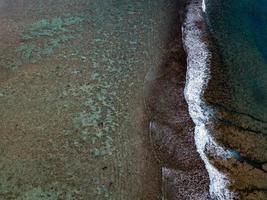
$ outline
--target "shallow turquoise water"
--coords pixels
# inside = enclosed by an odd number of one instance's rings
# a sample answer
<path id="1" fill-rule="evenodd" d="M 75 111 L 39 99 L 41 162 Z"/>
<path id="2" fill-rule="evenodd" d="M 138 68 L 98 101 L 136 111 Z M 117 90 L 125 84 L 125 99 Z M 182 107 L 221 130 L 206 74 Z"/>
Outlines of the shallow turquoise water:
<path id="1" fill-rule="evenodd" d="M 221 66 L 223 75 L 230 89 L 229 93 L 231 97 L 231 104 L 229 105 L 233 110 L 251 115 L 256 118 L 265 121 L 267 120 L 267 37 L 267 1 L 263 0 L 216 0 L 214 1 L 208 1 L 208 18 L 212 33 L 218 46 L 220 56 L 223 62 L 223 66 Z"/>

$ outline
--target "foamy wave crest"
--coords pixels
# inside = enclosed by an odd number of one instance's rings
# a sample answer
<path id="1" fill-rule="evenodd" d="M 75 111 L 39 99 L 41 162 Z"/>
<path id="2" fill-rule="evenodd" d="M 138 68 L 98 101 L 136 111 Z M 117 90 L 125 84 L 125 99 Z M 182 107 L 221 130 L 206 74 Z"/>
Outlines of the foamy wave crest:
<path id="1" fill-rule="evenodd" d="M 205 0 L 202 0 L 202 8 L 203 12 L 206 12 L 206 5 Z"/>
<path id="2" fill-rule="evenodd" d="M 210 192 L 211 198 L 221 200 L 230 200 L 234 199 L 235 194 L 228 190 L 229 182 L 225 174 L 223 174 L 216 169 L 211 163 L 205 153 L 207 151 L 216 155 L 223 159 L 231 157 L 231 152 L 224 149 L 218 145 L 210 134 L 206 126 L 211 120 L 212 110 L 206 106 L 203 100 L 203 95 L 209 80 L 209 66 L 210 54 L 207 45 L 203 40 L 203 30 L 198 25 L 202 23 L 204 19 L 202 15 L 206 8 L 204 0 L 201 2 L 195 3 L 191 3 L 188 7 L 187 13 L 184 25 L 182 29 L 184 47 L 187 53 L 187 73 L 185 90 L 184 92 L 186 100 L 188 104 L 190 115 L 195 124 L 195 141 L 197 150 L 204 162 L 210 178 Z"/>

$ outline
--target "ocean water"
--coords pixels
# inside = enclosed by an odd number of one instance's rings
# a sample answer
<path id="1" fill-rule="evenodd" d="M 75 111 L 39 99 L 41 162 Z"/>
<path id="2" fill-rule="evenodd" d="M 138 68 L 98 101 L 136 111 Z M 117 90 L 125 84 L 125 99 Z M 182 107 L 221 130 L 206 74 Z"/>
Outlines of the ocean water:
<path id="1" fill-rule="evenodd" d="M 230 158 L 219 158 L 213 155 L 207 157 L 211 162 L 226 178 L 228 182 L 226 186 L 235 196 L 223 199 L 267 199 L 267 195 L 266 191 L 267 185 L 266 165 L 267 155 L 267 139 L 266 135 L 267 131 L 267 45 L 267 1 L 261 0 L 211 0 L 206 2 L 206 12 L 205 17 L 210 31 L 212 59 L 211 71 L 208 88 L 205 94 L 206 102 L 214 111 L 213 120 L 211 124 L 208 128 L 211 132 L 212 136 L 218 145 L 230 153 Z"/>
<path id="2" fill-rule="evenodd" d="M 221 58 L 223 62 L 224 72 L 229 86 L 232 100 L 226 105 L 235 111 L 251 115 L 256 118 L 267 122 L 267 47 L 267 1 L 263 0 L 216 0 L 214 1 L 208 1 L 208 19 L 212 34 L 214 37 L 218 47 Z"/>

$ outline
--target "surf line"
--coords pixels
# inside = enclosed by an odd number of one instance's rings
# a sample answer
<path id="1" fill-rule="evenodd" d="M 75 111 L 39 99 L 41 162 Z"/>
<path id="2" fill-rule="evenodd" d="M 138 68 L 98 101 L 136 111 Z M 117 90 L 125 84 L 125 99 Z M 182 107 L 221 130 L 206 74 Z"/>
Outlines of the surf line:
<path id="1" fill-rule="evenodd" d="M 204 30 L 200 28 L 204 26 L 198 26 L 198 24 L 204 23 L 204 19 L 203 14 L 206 10 L 205 0 L 198 0 L 190 3 L 187 7 L 187 11 L 185 21 L 182 27 L 183 43 L 187 56 L 187 66 L 186 83 L 184 93 L 184 95 L 188 105 L 189 113 L 195 125 L 194 137 L 197 150 L 203 160 L 208 173 L 210 182 L 209 191 L 212 199 L 223 200 L 232 200 L 237 195 L 230 191 L 228 187 L 230 182 L 226 175 L 222 173 L 211 164 L 205 152 L 208 152 L 220 157 L 220 158 L 225 159 L 232 157 L 231 152 L 227 150 L 225 150 L 217 144 L 207 128 L 207 124 L 211 123 L 211 119 L 213 112 L 211 108 L 206 105 L 203 96 L 209 80 L 210 78 L 210 62 L 211 54 L 206 43 L 204 42 L 203 37 Z"/>

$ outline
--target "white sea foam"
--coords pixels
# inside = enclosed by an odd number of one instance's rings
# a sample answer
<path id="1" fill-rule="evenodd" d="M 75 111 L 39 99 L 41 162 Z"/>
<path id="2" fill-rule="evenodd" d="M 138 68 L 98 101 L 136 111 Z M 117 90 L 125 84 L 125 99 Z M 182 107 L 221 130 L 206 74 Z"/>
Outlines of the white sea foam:
<path id="1" fill-rule="evenodd" d="M 213 199 L 224 200 L 230 200 L 234 199 L 235 194 L 228 190 L 229 181 L 226 175 L 217 170 L 211 163 L 205 153 L 206 151 L 215 154 L 223 159 L 231 157 L 231 153 L 225 150 L 216 143 L 206 127 L 209 122 L 210 124 L 210 117 L 212 113 L 212 110 L 206 106 L 203 100 L 203 95 L 209 80 L 209 66 L 210 54 L 206 43 L 202 39 L 203 31 L 196 25 L 204 20 L 202 15 L 206 8 L 204 0 L 202 2 L 202 6 L 193 3 L 188 6 L 187 14 L 184 25 L 182 29 L 184 47 L 187 54 L 187 71 L 186 84 L 184 93 L 189 109 L 189 113 L 195 124 L 195 141 L 197 149 L 201 157 L 204 162 L 210 178 L 210 194 Z"/>
<path id="2" fill-rule="evenodd" d="M 206 12 L 206 5 L 205 0 L 202 0 L 202 8 L 203 12 Z"/>

